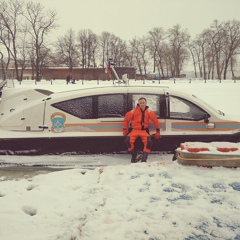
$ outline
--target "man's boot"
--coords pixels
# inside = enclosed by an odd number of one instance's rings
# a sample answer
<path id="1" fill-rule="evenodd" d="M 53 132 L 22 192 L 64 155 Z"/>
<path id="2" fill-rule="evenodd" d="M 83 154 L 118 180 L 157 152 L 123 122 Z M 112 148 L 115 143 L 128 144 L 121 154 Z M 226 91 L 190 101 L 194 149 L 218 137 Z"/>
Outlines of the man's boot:
<path id="1" fill-rule="evenodd" d="M 143 152 L 143 156 L 141 162 L 146 162 L 148 157 L 148 152 Z"/>
<path id="2" fill-rule="evenodd" d="M 136 163 L 136 161 L 137 153 L 135 149 L 134 148 L 131 152 L 132 158 L 131 159 L 131 163 Z"/>

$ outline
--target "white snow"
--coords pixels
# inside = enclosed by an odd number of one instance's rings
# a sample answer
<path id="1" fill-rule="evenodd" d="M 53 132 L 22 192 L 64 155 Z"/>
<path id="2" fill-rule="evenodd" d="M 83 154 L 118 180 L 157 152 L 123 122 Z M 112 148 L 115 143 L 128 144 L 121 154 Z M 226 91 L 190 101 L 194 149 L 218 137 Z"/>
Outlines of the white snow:
<path id="1" fill-rule="evenodd" d="M 33 176 L 23 168 L 13 170 L 15 178 L 9 180 L 7 167 L 0 168 L 0 235 L 1 240 L 104 240 L 138 240 L 187 239 L 240 239 L 240 205 L 240 169 L 218 167 L 208 168 L 180 165 L 175 161 L 171 161 L 172 155 L 166 155 L 150 154 L 148 163 L 129 164 L 130 155 L 117 155 L 55 156 L 0 156 L 0 163 L 24 162 L 27 164 L 32 165 L 44 162 L 51 167 L 66 162 L 72 169 L 49 172 L 41 169 L 39 175 Z M 162 84 L 192 92 L 224 112 L 240 116 L 240 84 L 232 81 L 205 83 L 198 81 L 190 84 L 186 80 L 176 84 L 168 82 Z M 18 171 L 25 172 L 22 176 Z"/>

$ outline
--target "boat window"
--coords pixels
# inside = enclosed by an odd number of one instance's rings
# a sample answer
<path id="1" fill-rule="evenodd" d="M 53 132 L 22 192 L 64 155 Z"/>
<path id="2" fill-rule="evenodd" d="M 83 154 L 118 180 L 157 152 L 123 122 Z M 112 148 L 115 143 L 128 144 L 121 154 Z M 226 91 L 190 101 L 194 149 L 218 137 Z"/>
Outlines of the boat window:
<path id="1" fill-rule="evenodd" d="M 98 96 L 98 118 L 101 118 L 124 117 L 125 113 L 124 109 L 125 109 L 124 99 L 124 95 L 122 94 L 112 94 L 108 95 L 104 95 Z"/>
<path id="2" fill-rule="evenodd" d="M 85 97 L 81 98 L 71 99 L 69 100 L 52 104 L 52 106 L 57 108 L 74 116 L 84 119 L 89 119 L 93 118 L 93 113 L 92 109 L 93 103 L 93 97 Z"/>
<path id="3" fill-rule="evenodd" d="M 170 96 L 169 95 L 170 111 L 170 118 L 174 119 L 178 119 L 193 120 L 198 121 L 204 119 L 205 113 L 203 110 L 194 104 L 184 99 L 178 97 Z"/>
<path id="4" fill-rule="evenodd" d="M 160 117 L 160 104 L 159 106 L 160 100 L 159 102 L 160 95 L 150 94 L 133 94 L 132 99 L 132 108 L 133 110 L 136 106 L 138 102 L 138 99 L 142 97 L 146 98 L 147 102 L 147 106 L 149 106 L 149 109 L 155 112 L 158 118 Z"/>

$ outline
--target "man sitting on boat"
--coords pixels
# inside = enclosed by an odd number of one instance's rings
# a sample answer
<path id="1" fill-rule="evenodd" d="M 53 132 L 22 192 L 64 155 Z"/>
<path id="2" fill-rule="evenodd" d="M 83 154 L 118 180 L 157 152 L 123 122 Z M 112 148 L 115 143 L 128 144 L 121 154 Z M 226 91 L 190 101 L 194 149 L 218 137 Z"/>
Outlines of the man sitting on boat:
<path id="1" fill-rule="evenodd" d="M 132 156 L 131 161 L 133 163 L 137 162 L 136 157 L 137 159 L 137 153 L 135 149 L 134 148 L 134 144 L 137 138 L 140 137 L 144 145 L 143 149 L 143 153 L 142 162 L 146 162 L 147 160 L 148 154 L 150 153 L 152 144 L 151 137 L 149 133 L 149 128 L 148 130 L 150 120 L 155 124 L 156 130 L 155 139 L 159 139 L 160 137 L 160 124 L 154 111 L 151 111 L 147 105 L 147 101 L 146 98 L 142 97 L 138 100 L 138 103 L 135 109 L 130 111 L 126 113 L 124 120 L 123 127 L 123 135 L 126 136 L 126 142 L 128 149 L 128 151 L 130 151 Z M 129 133 L 128 132 L 128 131 L 129 123 L 131 127 Z"/>

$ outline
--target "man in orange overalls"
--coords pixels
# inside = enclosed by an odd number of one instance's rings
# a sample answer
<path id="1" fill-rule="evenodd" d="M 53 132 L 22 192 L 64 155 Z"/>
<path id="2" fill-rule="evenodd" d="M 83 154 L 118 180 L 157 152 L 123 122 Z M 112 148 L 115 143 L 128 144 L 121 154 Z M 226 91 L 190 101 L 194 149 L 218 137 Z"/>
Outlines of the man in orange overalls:
<path id="1" fill-rule="evenodd" d="M 149 110 L 147 104 L 147 100 L 143 97 L 141 97 L 138 101 L 138 103 L 135 109 L 130 111 L 126 113 L 124 120 L 123 127 L 123 135 L 126 136 L 126 143 L 129 151 L 131 152 L 132 156 L 131 162 L 134 163 L 136 162 L 137 153 L 135 149 L 134 148 L 134 144 L 137 138 L 137 137 L 141 137 L 142 141 L 144 145 L 142 162 L 146 162 L 147 160 L 148 154 L 150 153 L 151 143 L 151 135 L 150 137 L 148 126 L 149 128 L 149 121 L 151 120 L 154 124 L 156 128 L 155 139 L 159 139 L 160 137 L 160 124 L 154 111 Z M 131 127 L 132 129 L 130 133 L 128 133 L 129 122 L 130 124 L 131 122 Z"/>

